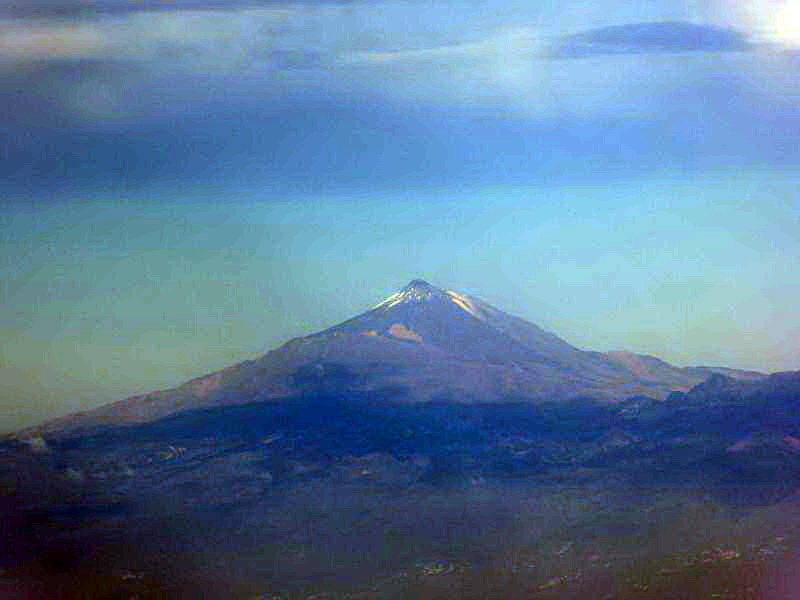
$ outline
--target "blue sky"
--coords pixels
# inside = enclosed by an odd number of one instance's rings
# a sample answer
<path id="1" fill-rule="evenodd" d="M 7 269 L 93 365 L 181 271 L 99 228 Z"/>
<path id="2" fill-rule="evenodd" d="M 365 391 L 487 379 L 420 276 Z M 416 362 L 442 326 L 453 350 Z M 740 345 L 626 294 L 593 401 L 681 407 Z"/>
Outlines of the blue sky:
<path id="1" fill-rule="evenodd" d="M 255 354 L 353 315 L 415 277 L 471 293 L 553 331 L 578 346 L 600 350 L 624 349 L 653 354 L 680 365 L 715 364 L 772 371 L 798 368 L 800 321 L 796 315 L 800 201 L 798 194 L 800 11 L 789 1 L 523 3 L 512 8 L 496 2 L 200 3 L 54 3 L 0 4 L 0 297 L 3 301 L 0 427 L 6 429 L 185 380 Z"/>

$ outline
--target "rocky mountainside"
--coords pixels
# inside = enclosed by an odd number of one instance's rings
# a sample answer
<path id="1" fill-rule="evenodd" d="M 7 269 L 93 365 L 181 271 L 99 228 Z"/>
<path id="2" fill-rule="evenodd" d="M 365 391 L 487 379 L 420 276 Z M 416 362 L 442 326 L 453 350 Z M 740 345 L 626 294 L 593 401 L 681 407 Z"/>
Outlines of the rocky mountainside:
<path id="1" fill-rule="evenodd" d="M 415 280 L 362 314 L 320 332 L 292 340 L 257 359 L 241 363 L 170 389 L 133 397 L 89 411 L 62 417 L 17 435 L 59 437 L 89 432 L 98 427 L 147 422 L 193 409 L 279 401 L 308 394 L 352 392 L 411 403 L 439 400 L 461 403 L 483 403 L 520 401 L 536 403 L 586 398 L 613 404 L 637 395 L 663 399 L 672 391 L 687 391 L 714 372 L 710 367 L 678 368 L 656 358 L 623 352 L 603 353 L 580 350 L 555 335 L 466 294 L 441 289 L 421 280 Z M 761 374 L 727 369 L 729 375 L 756 379 Z"/>

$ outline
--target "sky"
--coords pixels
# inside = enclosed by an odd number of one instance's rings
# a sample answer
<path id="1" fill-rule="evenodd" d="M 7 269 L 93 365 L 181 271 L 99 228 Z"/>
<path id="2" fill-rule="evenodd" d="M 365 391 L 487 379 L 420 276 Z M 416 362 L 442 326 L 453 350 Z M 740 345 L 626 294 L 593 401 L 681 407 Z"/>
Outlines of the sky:
<path id="1" fill-rule="evenodd" d="M 610 0 L 502 3 L 496 0 L 307 2 L 0 0 L 0 432 L 155 389 L 164 389 L 247 358 L 360 313 L 414 278 L 471 294 L 546 328 L 583 349 L 636 351 L 681 365 L 716 365 L 772 371 L 800 369 L 800 190 L 800 5 L 790 0 Z"/>

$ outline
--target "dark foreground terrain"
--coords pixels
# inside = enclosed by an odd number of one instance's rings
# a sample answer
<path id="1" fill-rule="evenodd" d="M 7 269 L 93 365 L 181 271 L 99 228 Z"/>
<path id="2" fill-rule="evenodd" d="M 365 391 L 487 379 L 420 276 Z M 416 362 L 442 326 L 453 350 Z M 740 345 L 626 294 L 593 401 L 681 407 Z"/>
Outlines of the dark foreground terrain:
<path id="1" fill-rule="evenodd" d="M 636 398 L 610 407 L 583 400 L 564 404 L 461 405 L 452 401 L 405 406 L 374 394 L 316 394 L 277 404 L 261 403 L 192 411 L 144 425 L 99 429 L 72 439 L 7 439 L 0 453 L 2 540 L 0 598 L 51 599 L 239 598 L 478 599 L 492 598 L 657 599 L 789 599 L 800 595 L 800 375 L 782 374 L 745 384 L 716 375 L 687 394 L 675 394 L 665 401 Z"/>

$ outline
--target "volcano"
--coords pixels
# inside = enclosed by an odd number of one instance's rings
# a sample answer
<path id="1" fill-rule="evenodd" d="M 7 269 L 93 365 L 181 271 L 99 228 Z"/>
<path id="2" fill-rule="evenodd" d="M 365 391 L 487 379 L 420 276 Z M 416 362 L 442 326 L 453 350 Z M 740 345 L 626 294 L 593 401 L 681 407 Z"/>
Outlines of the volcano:
<path id="1" fill-rule="evenodd" d="M 27 430 L 23 434 L 56 437 L 90 432 L 95 427 L 144 423 L 193 409 L 270 402 L 323 393 L 366 393 L 395 402 L 416 403 L 438 401 L 472 404 L 477 403 L 520 402 L 541 403 L 588 399 L 610 404 L 638 395 L 663 400 L 671 391 L 686 391 L 713 373 L 711 368 L 679 368 L 653 357 L 624 352 L 601 353 L 579 349 L 552 333 L 470 295 L 440 288 L 417 278 L 365 312 L 325 330 L 290 341 L 254 360 L 246 361 L 190 381 L 175 388 L 124 399 L 90 411 L 72 414 Z M 727 375 L 755 378 L 758 374 L 725 369 Z"/>
<path id="2" fill-rule="evenodd" d="M 713 367 L 678 368 L 649 355 L 588 352 L 474 297 L 414 280 L 364 313 L 325 330 L 293 340 L 261 356 L 166 390 L 126 399 L 88 412 L 67 416 L 0 440 L 0 541 L 0 597 L 60 600 L 124 598 L 315 599 L 431 600 L 449 598 L 645 598 L 730 597 L 732 569 L 763 569 L 800 551 L 797 519 L 800 494 L 800 373 L 760 374 Z M 747 586 L 747 597 L 778 597 L 757 592 Z"/>

